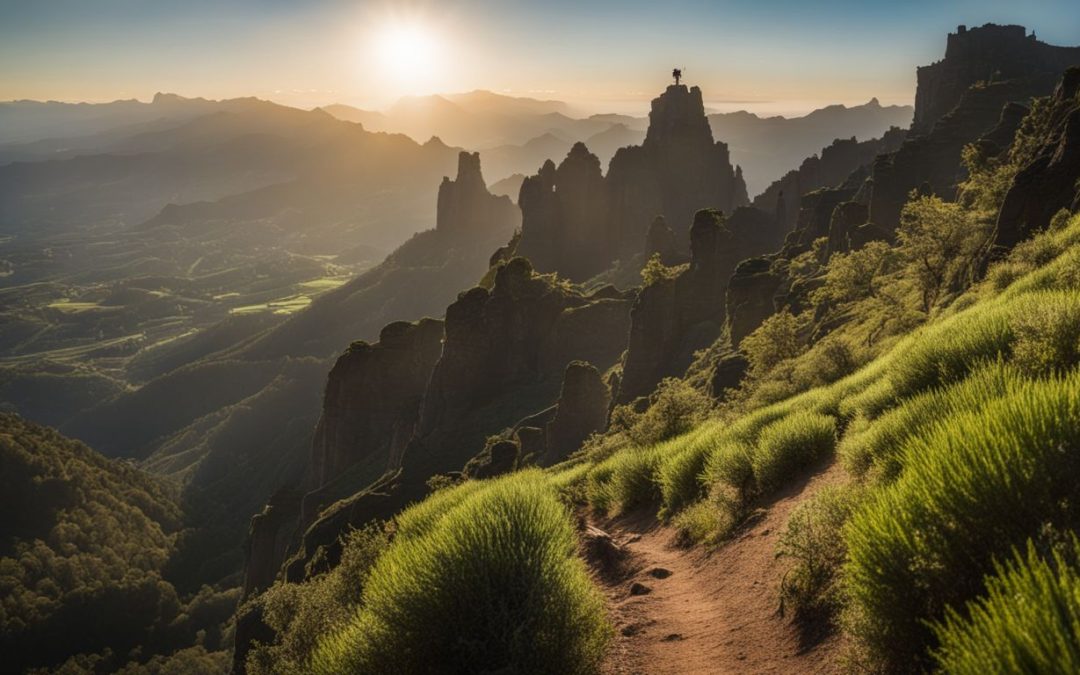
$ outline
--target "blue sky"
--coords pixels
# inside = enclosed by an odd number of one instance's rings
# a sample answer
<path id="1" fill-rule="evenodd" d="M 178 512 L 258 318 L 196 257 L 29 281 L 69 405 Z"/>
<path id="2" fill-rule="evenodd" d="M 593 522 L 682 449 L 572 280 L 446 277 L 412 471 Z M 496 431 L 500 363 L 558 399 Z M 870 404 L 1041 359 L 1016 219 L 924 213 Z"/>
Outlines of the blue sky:
<path id="1" fill-rule="evenodd" d="M 794 113 L 828 102 L 857 103 L 876 96 L 886 103 L 912 101 L 915 67 L 942 56 L 946 34 L 960 24 L 1021 23 L 1046 41 L 1058 44 L 1080 44 L 1080 1 L 1031 2 L 969 1 L 850 2 L 655 0 L 651 2 L 468 0 L 455 1 L 235 0 L 167 2 L 148 0 L 0 0 L 0 101 L 21 98 L 98 101 L 132 97 L 147 99 L 159 90 L 217 98 L 250 94 L 304 107 L 338 101 L 368 107 L 384 107 L 402 95 L 483 88 L 510 93 L 564 99 L 591 110 L 642 111 L 676 64 L 685 67 L 688 81 L 701 85 L 712 107 Z M 415 43 L 390 45 L 404 24 Z"/>

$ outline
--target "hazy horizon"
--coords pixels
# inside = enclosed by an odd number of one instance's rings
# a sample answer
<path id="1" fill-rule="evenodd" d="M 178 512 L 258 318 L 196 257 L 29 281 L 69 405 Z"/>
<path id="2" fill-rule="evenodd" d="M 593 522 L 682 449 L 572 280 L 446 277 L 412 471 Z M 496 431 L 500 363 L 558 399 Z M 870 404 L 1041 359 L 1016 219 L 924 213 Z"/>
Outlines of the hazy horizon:
<path id="1" fill-rule="evenodd" d="M 338 102 L 366 109 L 384 109 L 403 96 L 483 90 L 509 95 L 564 101 L 584 113 L 607 112 L 643 114 L 649 102 L 667 83 L 671 66 L 684 67 L 687 82 L 702 87 L 708 107 L 721 112 L 744 110 L 764 115 L 799 116 L 828 104 L 858 105 L 876 97 L 883 105 L 912 104 L 916 66 L 940 59 L 945 35 L 959 24 L 1018 23 L 1052 44 L 1067 44 L 1080 30 L 1080 5 L 1058 0 L 1020 8 L 1007 2 L 893 3 L 832 2 L 811 8 L 795 2 L 755 3 L 738 0 L 712 5 L 683 1 L 664 4 L 597 2 L 570 14 L 563 0 L 539 6 L 523 2 L 350 2 L 331 0 L 295 3 L 246 0 L 215 8 L 214 21 L 205 21 L 206 0 L 176 6 L 107 0 L 90 5 L 69 0 L 54 0 L 30 5 L 3 4 L 0 32 L 0 100 L 46 100 L 100 102 L 134 98 L 147 101 L 158 91 L 215 99 L 253 96 L 304 109 Z"/>
<path id="2" fill-rule="evenodd" d="M 391 111 L 396 104 L 410 98 L 422 98 L 436 96 L 448 99 L 478 93 L 486 93 L 522 99 L 532 99 L 540 102 L 563 103 L 567 105 L 569 116 L 581 118 L 602 114 L 622 114 L 643 118 L 648 115 L 650 99 L 639 101 L 628 101 L 622 105 L 616 104 L 604 109 L 591 109 L 557 98 L 531 92 L 517 92 L 512 90 L 496 91 L 485 89 L 475 89 L 467 91 L 443 91 L 417 95 L 405 95 L 387 105 L 377 108 L 367 108 L 337 100 L 329 100 L 320 104 L 305 106 L 270 96 L 241 95 L 219 99 L 170 91 L 156 91 L 146 95 L 139 95 L 115 99 L 92 100 L 36 99 L 24 98 L 0 100 L 0 104 L 20 103 L 105 104 L 132 101 L 148 104 L 158 95 L 174 95 L 189 99 L 227 100 L 253 97 L 282 105 L 304 109 L 313 109 L 336 105 L 348 105 L 358 109 L 385 113 Z M 739 112 L 747 112 L 763 117 L 778 116 L 788 118 L 801 117 L 828 106 L 841 105 L 848 108 L 865 105 L 876 98 L 881 106 L 913 106 L 913 101 L 889 103 L 873 96 L 861 100 L 779 101 L 709 100 L 706 91 L 704 102 L 707 114 Z M 659 95 L 664 85 L 660 85 L 654 95 Z M 689 86 L 697 86 L 691 81 Z"/>

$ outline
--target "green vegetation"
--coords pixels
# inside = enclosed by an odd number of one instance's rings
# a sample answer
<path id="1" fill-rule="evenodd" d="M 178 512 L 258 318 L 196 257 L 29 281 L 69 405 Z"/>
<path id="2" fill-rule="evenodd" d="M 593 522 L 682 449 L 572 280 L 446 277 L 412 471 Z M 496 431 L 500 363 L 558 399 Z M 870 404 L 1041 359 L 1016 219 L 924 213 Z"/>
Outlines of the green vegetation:
<path id="1" fill-rule="evenodd" d="M 253 675 L 273 674 L 298 675 L 308 672 L 308 661 L 323 636 L 350 620 L 359 606 L 372 566 L 389 544 L 388 534 L 381 523 L 373 523 L 365 528 L 347 533 L 340 563 L 332 570 L 303 585 L 283 583 L 276 584 L 257 599 L 263 610 L 263 620 L 275 633 L 277 640 L 271 645 L 256 644 L 247 657 L 247 672 Z"/>
<path id="2" fill-rule="evenodd" d="M 235 607 L 239 590 L 204 587 L 187 599 L 180 596 L 165 573 L 180 526 L 180 514 L 172 490 L 127 463 L 106 459 L 80 443 L 6 413 L 0 416 L 0 512 L 19 515 L 0 522 L 0 650 L 5 656 L 4 668 L 17 672 L 29 667 L 64 667 L 69 672 L 110 672 L 125 666 L 132 670 L 166 665 L 175 651 L 175 664 L 222 663 L 229 639 L 225 625 Z"/>
<path id="3" fill-rule="evenodd" d="M 996 566 L 996 574 L 987 580 L 987 594 L 967 606 L 966 617 L 951 608 L 946 622 L 934 627 L 941 644 L 935 655 L 942 671 L 956 675 L 984 675 L 988 673 L 1064 674 L 1080 672 L 1080 569 L 1076 566 L 1080 557 L 1080 547 L 1075 539 L 1063 551 L 1055 551 L 1049 559 L 1039 555 L 1035 546 L 1029 542 L 1026 556 L 1017 555 L 1009 564 Z"/>
<path id="4" fill-rule="evenodd" d="M 589 579 L 582 562 L 575 556 L 576 539 L 566 510 L 540 472 L 529 470 L 487 484 L 425 526 L 431 529 L 394 543 L 375 564 L 364 588 L 359 613 L 340 629 L 324 638 L 310 664 L 315 673 L 368 672 L 492 672 L 504 669 L 514 672 L 590 673 L 597 669 L 610 633 L 603 611 L 603 600 Z"/>

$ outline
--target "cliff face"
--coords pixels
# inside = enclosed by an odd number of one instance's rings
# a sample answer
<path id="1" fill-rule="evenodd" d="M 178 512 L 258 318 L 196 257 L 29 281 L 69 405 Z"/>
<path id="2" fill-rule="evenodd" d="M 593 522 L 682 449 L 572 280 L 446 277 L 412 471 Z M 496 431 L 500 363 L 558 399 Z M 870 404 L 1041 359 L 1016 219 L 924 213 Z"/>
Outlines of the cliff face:
<path id="1" fill-rule="evenodd" d="M 918 69 L 915 116 L 909 137 L 896 152 L 879 157 L 873 166 L 869 205 L 871 223 L 891 232 L 898 226 L 900 211 L 910 191 L 926 184 L 933 193 L 948 199 L 955 197 L 957 183 L 964 178 L 960 160 L 962 148 L 984 136 L 994 128 L 1004 107 L 1011 102 L 1023 102 L 1033 97 L 1049 95 L 1066 68 L 1080 63 L 1080 47 L 1058 47 L 1043 43 L 1027 35 L 1023 26 L 986 25 L 968 30 L 963 26 L 948 37 L 945 59 Z"/>
<path id="2" fill-rule="evenodd" d="M 754 209 L 745 207 L 735 211 L 730 219 L 713 210 L 701 210 L 695 216 L 691 232 L 691 263 L 674 278 L 657 281 L 642 289 L 632 311 L 629 343 L 616 399 L 621 404 L 649 394 L 663 377 L 682 374 L 690 364 L 695 351 L 708 346 L 719 336 L 725 317 L 725 296 L 729 279 L 739 261 L 774 249 L 779 244 L 768 216 Z"/>
<path id="3" fill-rule="evenodd" d="M 615 259 L 627 260 L 638 254 L 656 216 L 663 216 L 673 231 L 676 246 L 684 252 L 689 244 L 689 226 L 697 209 L 714 207 L 728 213 L 749 202 L 740 169 L 731 165 L 727 145 L 714 141 L 704 110 L 700 89 L 673 85 L 652 102 L 649 130 L 642 145 L 622 148 L 613 156 L 607 176 L 603 176 L 598 158 L 579 142 L 556 168 L 550 161 L 523 183 L 519 199 L 523 215 L 522 238 L 517 253 L 530 259 L 536 269 L 543 272 L 555 271 L 574 280 L 585 280 L 608 268 Z"/>
<path id="4" fill-rule="evenodd" d="M 468 414 L 516 387 L 552 382 L 556 385 L 567 363 L 582 358 L 605 368 L 616 360 L 625 343 L 630 300 L 621 298 L 590 299 L 535 274 L 527 258 L 514 258 L 498 269 L 491 292 L 479 287 L 463 293 L 447 310 L 445 343 L 442 355 L 434 371 L 422 405 L 416 440 L 423 445 L 441 445 L 441 439 Z"/>
<path id="5" fill-rule="evenodd" d="M 297 580 L 335 563 L 340 552 L 339 535 L 344 529 L 361 525 L 374 518 L 387 518 L 428 492 L 427 481 L 432 475 L 458 472 L 485 444 L 485 438 L 511 427 L 519 430 L 516 448 L 528 437 L 531 451 L 539 459 L 552 456 L 545 438 L 532 438 L 524 427 L 550 428 L 556 454 L 598 424 L 595 404 L 559 415 L 554 406 L 561 395 L 574 400 L 587 398 L 592 389 L 581 383 L 574 368 L 563 382 L 568 363 L 583 359 L 605 369 L 615 362 L 625 347 L 633 296 L 604 289 L 588 297 L 533 271 L 528 259 L 515 258 L 499 264 L 490 291 L 480 286 L 464 292 L 447 308 L 441 350 L 437 353 L 433 334 L 438 322 L 414 324 L 409 332 L 394 324 L 387 328 L 395 336 L 408 332 L 413 346 L 397 354 L 382 354 L 384 345 L 359 350 L 359 356 L 339 359 L 342 387 L 328 387 L 321 436 L 327 446 L 316 446 L 316 456 L 360 459 L 351 472 L 368 460 L 370 451 L 389 470 L 376 482 L 318 514 L 315 508 L 305 508 L 304 531 L 298 551 L 286 565 L 286 580 Z M 522 453 L 505 444 L 486 448 L 490 456 L 471 465 L 480 473 L 502 470 Z M 327 503 L 328 490 L 335 486 L 333 473 L 322 471 L 330 483 L 319 485 L 305 497 L 305 504 Z M 395 363 L 409 383 L 392 384 Z M 535 424 L 521 420 L 542 410 Z M 342 443 L 331 443 L 330 427 L 339 430 L 332 435 Z M 404 430 L 410 428 L 412 434 L 402 446 Z M 363 437 L 363 448 L 348 439 Z M 418 402 L 416 395 L 421 380 L 423 393 Z M 432 354 L 438 357 L 428 372 Z"/>
<path id="6" fill-rule="evenodd" d="M 1080 62 L 1080 48 L 1054 46 L 1038 41 L 1034 35 L 1027 36 L 1024 26 L 987 24 L 970 29 L 959 25 L 957 32 L 948 35 L 945 57 L 936 63 L 918 68 L 914 119 L 911 130 L 913 134 L 924 134 L 930 131 L 935 123 L 955 107 L 966 89 L 979 82 L 1000 81 L 1019 78 L 1032 80 L 1035 88 L 1050 91 L 1065 69 Z"/>
<path id="7" fill-rule="evenodd" d="M 1046 228 L 1055 213 L 1063 208 L 1075 211 L 1080 208 L 1080 68 L 1071 68 L 1065 74 L 1049 102 L 1050 109 L 1047 137 L 1037 152 L 1034 160 L 1016 175 L 1000 210 L 996 229 L 995 246 L 1010 248 L 1036 231 Z"/>
<path id="8" fill-rule="evenodd" d="M 715 208 L 730 214 L 736 207 L 749 204 L 741 172 L 732 166 L 727 144 L 715 142 L 705 113 L 700 88 L 673 85 L 652 102 L 646 139 L 639 150 L 622 149 L 613 157 L 608 176 L 611 191 L 612 223 L 618 235 L 621 252 L 638 252 L 655 215 L 663 215 L 676 234 L 677 240 L 683 249 L 689 244 L 689 228 L 697 211 L 703 208 Z"/>
<path id="9" fill-rule="evenodd" d="M 517 254 L 528 258 L 538 271 L 557 271 L 568 278 L 581 280 L 595 274 L 610 257 L 607 225 L 608 213 L 607 188 L 598 158 L 590 152 L 583 143 L 577 142 L 557 168 L 549 159 L 537 175 L 524 179 L 519 197 L 523 216 L 522 235 Z"/>
<path id="10" fill-rule="evenodd" d="M 798 169 L 790 171 L 770 186 L 753 200 L 754 207 L 767 213 L 773 214 L 779 227 L 786 233 L 795 228 L 800 208 L 800 201 L 803 196 L 820 188 L 837 186 L 846 181 L 852 173 L 870 165 L 878 155 L 898 150 L 908 131 L 893 127 L 880 138 L 860 142 L 853 138 L 836 140 L 817 155 L 812 156 L 803 161 Z"/>
<path id="11" fill-rule="evenodd" d="M 909 137 L 896 152 L 879 156 L 872 167 L 869 203 L 869 219 L 877 226 L 892 232 L 899 225 L 900 213 L 912 189 L 922 189 L 947 199 L 955 198 L 957 185 L 965 176 L 961 161 L 962 148 L 987 134 L 996 126 L 1003 108 L 1011 102 L 1022 101 L 1049 93 L 1041 78 L 1002 81 L 973 87 L 963 93 L 955 107 L 935 123 L 928 133 Z"/>
<path id="12" fill-rule="evenodd" d="M 491 195 L 488 191 L 481 172 L 479 153 L 460 152 L 456 180 L 444 177 L 438 191 L 436 226 L 436 231 L 450 235 L 486 235 L 499 231 L 505 231 L 505 236 L 509 237 L 519 219 L 516 207 L 508 197 Z"/>
<path id="13" fill-rule="evenodd" d="M 379 341 L 373 344 L 356 342 L 338 359 L 328 376 L 321 417 L 316 428 L 308 480 L 310 487 L 326 486 L 356 464 L 365 463 L 376 477 L 398 465 L 402 452 L 413 433 L 422 397 L 442 348 L 443 322 L 431 319 L 424 319 L 416 323 L 396 322 L 383 327 Z"/>

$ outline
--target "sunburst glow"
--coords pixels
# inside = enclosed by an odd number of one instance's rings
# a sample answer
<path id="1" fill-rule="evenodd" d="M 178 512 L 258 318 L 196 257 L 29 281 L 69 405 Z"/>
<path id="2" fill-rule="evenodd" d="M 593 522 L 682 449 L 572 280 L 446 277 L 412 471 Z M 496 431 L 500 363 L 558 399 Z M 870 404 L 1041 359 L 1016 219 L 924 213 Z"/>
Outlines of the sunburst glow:
<path id="1" fill-rule="evenodd" d="M 389 75 L 412 88 L 422 88 L 436 84 L 441 54 L 445 50 L 437 35 L 430 27 L 416 21 L 388 23 L 377 31 L 374 42 L 376 60 L 385 75 Z"/>

